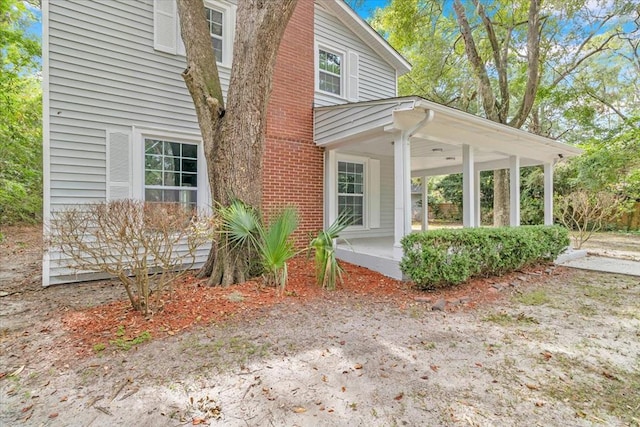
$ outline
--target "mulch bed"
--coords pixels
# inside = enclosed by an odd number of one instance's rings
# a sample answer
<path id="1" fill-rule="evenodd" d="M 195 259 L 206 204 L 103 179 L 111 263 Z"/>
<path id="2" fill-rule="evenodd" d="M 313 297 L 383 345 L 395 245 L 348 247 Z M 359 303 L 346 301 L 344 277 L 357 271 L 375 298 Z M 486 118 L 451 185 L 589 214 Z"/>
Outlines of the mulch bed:
<path id="1" fill-rule="evenodd" d="M 206 281 L 189 276 L 175 284 L 172 295 L 165 303 L 162 311 L 147 319 L 132 309 L 128 300 L 114 302 L 82 310 L 66 311 L 62 319 L 64 325 L 71 332 L 73 345 L 78 356 L 93 354 L 96 347 L 108 346 L 111 340 L 131 340 L 147 331 L 155 339 L 172 336 L 198 325 L 204 326 L 237 318 L 246 319 L 264 313 L 266 309 L 277 304 L 303 305 L 326 298 L 345 298 L 355 296 L 397 305 L 401 310 L 413 305 L 429 304 L 443 299 L 447 302 L 446 311 L 467 309 L 499 299 L 503 294 L 495 287 L 495 283 L 510 283 L 524 275 L 529 283 L 535 283 L 545 279 L 544 268 L 535 268 L 496 278 L 475 279 L 457 287 L 429 293 L 412 289 L 410 284 L 392 279 L 367 269 L 343 262 L 343 282 L 336 291 L 323 290 L 315 284 L 313 261 L 300 256 L 289 263 L 289 278 L 284 295 L 277 295 L 275 288 L 264 288 L 258 280 L 224 288 L 207 286 Z M 561 274 L 563 269 L 555 269 L 553 274 Z"/>

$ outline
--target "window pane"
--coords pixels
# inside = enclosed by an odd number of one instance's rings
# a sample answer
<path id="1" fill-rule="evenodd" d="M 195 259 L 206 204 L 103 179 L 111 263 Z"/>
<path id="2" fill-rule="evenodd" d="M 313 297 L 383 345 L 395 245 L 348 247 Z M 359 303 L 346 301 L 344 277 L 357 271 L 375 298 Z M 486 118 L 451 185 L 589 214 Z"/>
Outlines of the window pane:
<path id="1" fill-rule="evenodd" d="M 162 185 L 162 172 L 160 171 L 147 170 L 145 173 L 145 185 L 151 185 L 155 186 L 158 185 Z"/>
<path id="2" fill-rule="evenodd" d="M 341 90 L 340 77 L 331 75 L 321 71 L 319 75 L 319 89 L 322 91 L 333 93 L 337 95 L 341 95 Z"/>
<path id="3" fill-rule="evenodd" d="M 197 174 L 193 174 L 183 173 L 182 176 L 181 186 L 184 187 L 197 187 Z"/>
<path id="4" fill-rule="evenodd" d="M 216 59 L 217 62 L 222 62 L 222 40 L 214 37 L 212 37 L 212 45 Z"/>
<path id="5" fill-rule="evenodd" d="M 185 172 L 197 172 L 197 162 L 196 160 L 186 159 L 182 159 L 182 171 Z"/>
<path id="6" fill-rule="evenodd" d="M 162 200 L 162 190 L 156 189 L 146 189 L 145 192 L 145 200 L 151 202 L 161 202 Z"/>
<path id="7" fill-rule="evenodd" d="M 182 156 L 184 157 L 193 158 L 197 158 L 197 146 L 193 144 L 183 144 L 182 147 Z"/>
<path id="8" fill-rule="evenodd" d="M 165 172 L 164 175 L 164 181 L 163 185 L 166 186 L 179 186 L 180 178 L 179 179 L 180 174 L 178 173 Z"/>
<path id="9" fill-rule="evenodd" d="M 162 156 L 160 155 L 153 155 L 147 154 L 145 157 L 145 169 L 150 169 L 161 170 L 162 168 Z"/>
<path id="10" fill-rule="evenodd" d="M 162 154 L 163 141 L 162 143 L 162 141 L 147 139 L 145 141 L 145 152 L 149 154 Z"/>
<path id="11" fill-rule="evenodd" d="M 165 140 L 164 147 L 164 154 L 167 156 L 180 156 L 180 145 L 182 144 L 171 142 L 166 142 Z"/>

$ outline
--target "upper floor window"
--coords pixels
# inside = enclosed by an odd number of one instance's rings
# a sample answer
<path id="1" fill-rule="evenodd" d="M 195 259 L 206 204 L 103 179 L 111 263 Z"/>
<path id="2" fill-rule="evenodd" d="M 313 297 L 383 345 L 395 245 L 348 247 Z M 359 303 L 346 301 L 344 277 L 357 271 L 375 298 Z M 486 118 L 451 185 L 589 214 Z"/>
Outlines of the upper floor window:
<path id="1" fill-rule="evenodd" d="M 223 29 L 224 17 L 222 12 L 205 7 L 207 23 L 208 23 L 214 52 L 217 62 L 221 63 L 223 59 Z"/>
<path id="2" fill-rule="evenodd" d="M 152 202 L 177 202 L 192 207 L 197 206 L 198 196 L 198 145 L 190 143 L 184 143 L 155 139 L 145 139 L 145 200 Z"/>
<path id="3" fill-rule="evenodd" d="M 342 91 L 343 67 L 343 55 L 323 49 L 319 49 L 319 77 L 318 75 L 319 90 L 341 96 L 343 95 Z"/>

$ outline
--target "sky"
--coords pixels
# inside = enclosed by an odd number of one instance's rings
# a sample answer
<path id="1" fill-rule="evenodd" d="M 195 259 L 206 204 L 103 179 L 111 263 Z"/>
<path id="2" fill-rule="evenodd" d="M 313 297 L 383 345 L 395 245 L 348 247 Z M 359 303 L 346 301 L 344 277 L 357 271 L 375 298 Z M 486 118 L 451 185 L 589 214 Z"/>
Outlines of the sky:
<path id="1" fill-rule="evenodd" d="M 391 0 L 364 0 L 361 6 L 356 8 L 356 11 L 362 18 L 367 19 L 372 15 L 374 10 L 379 7 L 381 8 L 386 6 Z"/>

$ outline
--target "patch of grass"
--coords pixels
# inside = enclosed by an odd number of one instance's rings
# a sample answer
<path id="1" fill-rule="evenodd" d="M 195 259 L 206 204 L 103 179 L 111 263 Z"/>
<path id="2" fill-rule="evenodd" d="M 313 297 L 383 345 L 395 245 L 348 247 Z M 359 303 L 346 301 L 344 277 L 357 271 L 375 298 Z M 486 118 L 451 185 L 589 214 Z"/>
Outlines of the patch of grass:
<path id="1" fill-rule="evenodd" d="M 551 301 L 544 289 L 538 289 L 531 292 L 525 293 L 516 297 L 516 301 L 522 304 L 530 306 L 538 306 L 543 305 Z"/>
<path id="2" fill-rule="evenodd" d="M 109 341 L 110 345 L 112 345 L 121 350 L 126 351 L 130 350 L 131 348 L 135 346 L 151 340 L 151 335 L 149 331 L 144 331 L 139 335 L 133 338 L 126 338 L 124 334 L 124 327 L 121 332 L 120 327 L 116 334 L 118 338 Z"/>
<path id="3" fill-rule="evenodd" d="M 637 368 L 631 371 L 627 371 L 607 364 L 593 365 L 576 359 L 561 355 L 557 355 L 550 362 L 561 368 L 567 376 L 563 381 L 551 381 L 540 389 L 551 398 L 568 403 L 576 412 L 576 416 L 584 418 L 600 419 L 601 414 L 605 414 L 619 418 L 625 425 L 640 426 L 640 372 Z"/>
<path id="4" fill-rule="evenodd" d="M 498 324 L 502 326 L 506 326 L 516 324 L 539 324 L 538 320 L 530 316 L 525 315 L 524 313 L 520 313 L 514 316 L 505 312 L 501 312 L 497 313 L 492 313 L 486 316 L 481 320 L 485 321 L 490 322 Z"/>
<path id="5" fill-rule="evenodd" d="M 243 294 L 237 291 L 235 291 L 225 296 L 227 297 L 224 297 L 231 302 L 239 303 L 245 300 L 245 298 Z"/>
<path id="6" fill-rule="evenodd" d="M 577 312 L 580 314 L 587 317 L 592 317 L 598 314 L 598 310 L 594 307 L 590 305 L 586 304 L 582 304 L 578 307 Z"/>
<path id="7" fill-rule="evenodd" d="M 106 349 L 106 345 L 103 343 L 98 343 L 93 346 L 93 351 L 96 353 L 100 353 Z"/>

